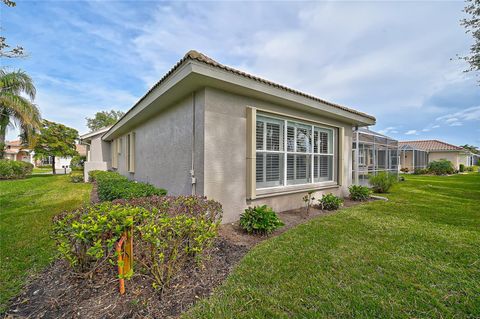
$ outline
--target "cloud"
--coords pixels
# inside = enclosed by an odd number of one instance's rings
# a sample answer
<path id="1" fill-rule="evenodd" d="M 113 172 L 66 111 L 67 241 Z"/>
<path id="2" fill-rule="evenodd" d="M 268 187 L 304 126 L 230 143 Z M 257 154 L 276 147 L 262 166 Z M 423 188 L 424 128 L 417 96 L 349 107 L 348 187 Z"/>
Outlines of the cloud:
<path id="1" fill-rule="evenodd" d="M 404 133 L 406 135 L 418 135 L 418 131 L 416 130 L 410 130 Z"/>
<path id="2" fill-rule="evenodd" d="M 457 112 L 444 115 L 436 118 L 437 121 L 442 121 L 448 123 L 457 122 L 461 120 L 464 121 L 480 121 L 480 106 L 474 106 Z"/>

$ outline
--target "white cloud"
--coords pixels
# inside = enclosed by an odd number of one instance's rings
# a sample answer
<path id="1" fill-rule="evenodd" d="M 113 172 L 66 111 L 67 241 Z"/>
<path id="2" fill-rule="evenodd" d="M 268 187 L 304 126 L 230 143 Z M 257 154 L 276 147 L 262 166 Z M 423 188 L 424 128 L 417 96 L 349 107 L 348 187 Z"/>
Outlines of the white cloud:
<path id="1" fill-rule="evenodd" d="M 474 106 L 476 107 L 471 107 L 457 112 L 444 115 L 445 116 L 437 117 L 436 120 L 439 121 L 444 122 L 448 124 L 449 123 L 457 123 L 460 121 L 480 121 L 480 106 Z"/>
<path id="2" fill-rule="evenodd" d="M 418 135 L 418 131 L 416 130 L 410 130 L 404 133 L 406 135 Z"/>

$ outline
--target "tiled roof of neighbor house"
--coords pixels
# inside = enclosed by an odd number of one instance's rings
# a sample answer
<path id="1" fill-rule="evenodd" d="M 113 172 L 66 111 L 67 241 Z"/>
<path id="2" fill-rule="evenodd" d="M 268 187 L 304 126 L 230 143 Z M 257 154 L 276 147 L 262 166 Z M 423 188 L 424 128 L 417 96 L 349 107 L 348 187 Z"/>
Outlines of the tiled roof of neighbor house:
<path id="1" fill-rule="evenodd" d="M 437 140 L 420 140 L 416 141 L 405 141 L 399 142 L 399 146 L 407 145 L 420 150 L 429 151 L 463 151 L 464 149 L 460 147 L 447 143 Z"/>
<path id="2" fill-rule="evenodd" d="M 134 106 L 138 105 L 141 101 L 147 97 L 150 92 L 151 92 L 163 82 L 179 67 L 187 60 L 193 60 L 207 64 L 250 79 L 281 89 L 285 91 L 299 95 L 343 110 L 348 112 L 366 117 L 375 120 L 374 116 L 337 104 L 316 97 L 290 88 L 253 75 L 244 72 L 222 64 L 195 50 L 189 50 L 182 59 L 175 64 L 173 68 L 169 71 L 154 85 L 150 89 Z"/>
<path id="3" fill-rule="evenodd" d="M 19 147 L 21 146 L 21 141 L 19 140 L 15 140 L 13 141 L 6 141 L 6 146 Z"/>

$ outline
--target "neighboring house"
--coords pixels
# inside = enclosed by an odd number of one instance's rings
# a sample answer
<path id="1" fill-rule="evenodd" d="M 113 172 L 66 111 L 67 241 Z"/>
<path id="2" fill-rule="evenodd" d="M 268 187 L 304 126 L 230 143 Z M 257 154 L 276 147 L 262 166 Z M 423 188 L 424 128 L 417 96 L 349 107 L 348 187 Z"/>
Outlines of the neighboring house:
<path id="1" fill-rule="evenodd" d="M 7 159 L 17 161 L 22 161 L 34 164 L 34 159 L 33 155 L 34 155 L 32 151 L 23 147 L 21 142 L 20 140 L 16 140 L 14 141 L 6 141 L 5 146 L 5 159 Z"/>
<path id="2" fill-rule="evenodd" d="M 72 159 L 73 158 L 69 156 L 67 157 L 55 157 L 55 169 L 59 170 L 67 168 L 68 169 L 70 168 L 70 164 Z M 50 156 L 42 158 L 36 160 L 35 162 L 35 166 L 47 166 L 52 165 L 53 158 Z M 79 156 L 86 156 L 87 154 L 87 146 L 85 145 L 79 144 L 75 144 L 77 153 L 78 152 Z"/>
<path id="3" fill-rule="evenodd" d="M 365 128 L 359 128 L 353 131 L 352 160 L 352 183 L 359 185 L 368 185 L 368 180 L 370 175 L 374 175 L 380 172 L 388 172 L 394 174 L 398 174 L 399 155 L 398 152 L 398 141 L 392 138 Z"/>
<path id="4" fill-rule="evenodd" d="M 437 140 L 421 140 L 417 141 L 407 141 L 399 142 L 400 149 L 411 149 L 426 152 L 426 162 L 428 163 L 442 159 L 448 160 L 453 163 L 454 169 L 459 169 L 460 164 L 467 166 L 469 166 L 468 160 L 470 152 L 467 151 L 461 147 L 457 146 Z M 411 157 L 401 157 L 401 167 L 407 167 L 416 161 L 413 154 Z"/>
<path id="5" fill-rule="evenodd" d="M 116 124 L 103 134 L 96 132 L 82 138 L 90 144 L 90 161 L 85 164 L 85 172 L 93 167 L 114 170 L 132 179 L 150 183 L 167 189 L 171 195 L 192 194 L 206 196 L 221 202 L 224 210 L 223 222 L 236 221 L 247 206 L 266 204 L 279 211 L 303 207 L 302 197 L 309 191 L 348 195 L 348 186 L 352 184 L 352 152 L 353 128 L 376 124 L 373 116 L 326 101 L 223 65 L 195 51 L 190 51 L 123 116 Z"/>
<path id="6" fill-rule="evenodd" d="M 110 156 L 111 154 L 110 143 L 102 140 L 103 134 L 107 132 L 111 127 L 107 127 L 99 130 L 82 135 L 80 137 L 81 144 L 85 145 L 86 151 L 86 156 L 87 158 L 84 164 L 84 177 L 86 182 L 88 179 L 88 172 L 94 170 L 106 170 L 111 169 L 111 160 Z"/>

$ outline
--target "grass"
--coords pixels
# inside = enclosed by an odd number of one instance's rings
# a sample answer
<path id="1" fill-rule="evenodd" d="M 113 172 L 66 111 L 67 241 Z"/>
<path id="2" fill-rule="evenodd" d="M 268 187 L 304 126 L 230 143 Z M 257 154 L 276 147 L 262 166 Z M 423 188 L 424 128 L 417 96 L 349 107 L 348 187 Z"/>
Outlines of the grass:
<path id="1" fill-rule="evenodd" d="M 446 177 L 424 176 L 406 176 L 406 182 L 398 183 L 387 196 L 390 200 L 386 202 L 374 202 L 346 209 L 330 216 L 318 218 L 288 231 L 282 235 L 264 242 L 249 252 L 222 286 L 209 298 L 198 303 L 183 317 L 190 318 L 419 318 L 480 318 L 480 173 Z"/>
<path id="2" fill-rule="evenodd" d="M 47 173 L 52 173 L 52 169 L 50 168 L 42 168 L 34 167 L 32 171 L 32 174 Z"/>
<path id="3" fill-rule="evenodd" d="M 54 255 L 54 247 L 49 235 L 52 216 L 64 210 L 74 209 L 90 199 L 91 184 L 72 184 L 68 176 L 38 175 L 21 180 L 9 181 L 0 181 L 0 313 L 4 310 L 7 302 L 10 298 L 18 294 L 27 276 L 43 269 L 51 260 Z"/>

